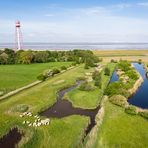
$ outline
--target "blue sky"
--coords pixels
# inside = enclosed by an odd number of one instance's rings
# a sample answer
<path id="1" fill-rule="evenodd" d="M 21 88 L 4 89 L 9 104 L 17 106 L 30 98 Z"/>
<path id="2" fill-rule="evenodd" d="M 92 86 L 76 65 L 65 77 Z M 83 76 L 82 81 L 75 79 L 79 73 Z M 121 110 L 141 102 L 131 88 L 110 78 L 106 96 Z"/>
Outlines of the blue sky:
<path id="1" fill-rule="evenodd" d="M 22 29 L 23 37 L 24 42 L 148 42 L 148 1 L 144 0 L 2 0 L 0 3 L 0 43 L 9 42 L 14 42 L 14 35 L 15 33 L 14 24 L 16 20 L 20 20 L 22 25 Z"/>

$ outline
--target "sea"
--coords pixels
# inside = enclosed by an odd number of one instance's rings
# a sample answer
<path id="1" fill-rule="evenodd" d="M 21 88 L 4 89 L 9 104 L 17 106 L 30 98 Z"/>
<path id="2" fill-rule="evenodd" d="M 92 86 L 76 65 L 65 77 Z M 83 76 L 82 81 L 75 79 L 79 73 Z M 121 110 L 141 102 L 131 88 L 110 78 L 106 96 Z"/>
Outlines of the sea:
<path id="1" fill-rule="evenodd" d="M 32 42 L 28 43 L 23 43 L 23 47 L 22 47 L 25 51 L 26 49 L 39 50 L 72 50 L 76 49 L 89 50 L 148 50 L 148 43 L 117 43 L 119 42 L 111 43 L 108 42 L 104 43 L 90 43 L 86 42 L 80 43 L 81 42 L 67 43 L 43 43 L 35 42 Z M 0 49 L 9 48 L 14 49 L 15 47 L 16 46 L 12 43 L 0 43 Z"/>

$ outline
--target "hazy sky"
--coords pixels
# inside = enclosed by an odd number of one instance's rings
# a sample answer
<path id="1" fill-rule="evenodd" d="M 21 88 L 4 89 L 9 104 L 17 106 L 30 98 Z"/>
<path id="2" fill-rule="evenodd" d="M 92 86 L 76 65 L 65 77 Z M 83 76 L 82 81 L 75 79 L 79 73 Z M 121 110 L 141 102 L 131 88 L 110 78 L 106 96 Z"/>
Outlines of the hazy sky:
<path id="1" fill-rule="evenodd" d="M 0 42 L 14 42 L 15 28 L 14 24 L 17 19 L 21 21 L 23 37 L 24 42 L 88 42 L 148 42 L 148 0 L 0 0 Z"/>

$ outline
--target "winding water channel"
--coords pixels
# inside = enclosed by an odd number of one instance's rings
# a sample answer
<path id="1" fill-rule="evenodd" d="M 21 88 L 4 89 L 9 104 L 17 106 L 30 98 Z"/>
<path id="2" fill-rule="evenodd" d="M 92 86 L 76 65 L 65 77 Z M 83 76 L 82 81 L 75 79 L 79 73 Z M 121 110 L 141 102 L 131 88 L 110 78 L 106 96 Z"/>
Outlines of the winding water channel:
<path id="1" fill-rule="evenodd" d="M 67 100 L 64 100 L 63 98 L 66 93 L 73 90 L 74 89 L 80 85 L 83 81 L 78 81 L 77 80 L 76 85 L 70 87 L 59 91 L 58 94 L 57 98 L 57 102 L 55 104 L 44 111 L 40 113 L 40 115 L 48 117 L 52 117 L 61 118 L 66 117 L 72 115 L 81 115 L 90 117 L 90 122 L 85 132 L 85 136 L 89 133 L 96 123 L 95 122 L 95 117 L 98 112 L 99 108 L 99 105 L 97 108 L 93 109 L 86 109 L 73 107 L 71 102 Z"/>
<path id="2" fill-rule="evenodd" d="M 146 71 L 143 66 L 142 64 L 134 63 L 133 64 L 136 69 L 141 75 L 142 76 L 144 81 L 135 94 L 128 99 L 128 102 L 133 105 L 140 107 L 144 109 L 148 109 L 148 80 L 146 76 Z"/>

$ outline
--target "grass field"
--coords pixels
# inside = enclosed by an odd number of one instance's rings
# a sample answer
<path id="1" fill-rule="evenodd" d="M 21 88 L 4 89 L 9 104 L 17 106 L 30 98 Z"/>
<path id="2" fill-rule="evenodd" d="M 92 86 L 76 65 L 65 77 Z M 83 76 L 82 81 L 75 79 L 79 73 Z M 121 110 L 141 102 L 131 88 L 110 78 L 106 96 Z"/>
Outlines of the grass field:
<path id="1" fill-rule="evenodd" d="M 110 102 L 106 102 L 105 107 L 105 115 L 104 120 L 98 134 L 98 139 L 95 147 L 98 148 L 116 148 L 114 147 L 123 148 L 136 148 L 134 147 L 140 148 L 144 148 L 148 147 L 148 140 L 147 142 L 148 136 L 148 124 L 147 120 L 139 116 L 130 115 L 124 112 L 124 109 L 115 105 L 111 104 Z"/>
<path id="2" fill-rule="evenodd" d="M 89 118 L 87 117 L 74 115 L 60 119 L 52 118 L 50 124 L 47 126 L 42 126 L 37 128 L 33 127 L 29 127 L 21 123 L 25 120 L 29 120 L 28 117 L 22 118 L 19 117 L 20 113 L 16 108 L 20 105 L 24 105 L 28 106 L 30 111 L 35 115 L 49 107 L 53 105 L 56 100 L 57 91 L 67 86 L 74 85 L 77 78 L 84 77 L 86 73 L 95 70 L 93 69 L 84 69 L 84 65 L 80 65 L 64 73 L 62 73 L 54 77 L 50 78 L 46 81 L 39 84 L 29 89 L 23 91 L 0 102 L 0 138 L 4 135 L 12 128 L 16 126 L 21 130 L 23 130 L 25 135 L 22 140 L 19 144 L 19 147 L 28 148 L 57 148 L 82 147 L 81 143 L 84 135 L 84 132 L 89 122 Z M 115 148 L 113 147 L 133 148 L 137 147 L 144 148 L 148 147 L 148 141 L 147 143 L 148 135 L 148 124 L 147 120 L 139 116 L 133 116 L 125 113 L 123 108 L 114 105 L 107 101 L 105 104 L 105 116 L 102 124 L 98 131 L 97 140 L 95 144 L 95 148 Z M 81 91 L 77 88 L 67 94 L 68 98 L 74 106 L 78 106 L 84 108 L 95 108 L 99 103 L 102 97 L 104 90 L 110 79 L 110 76 L 105 76 L 102 72 L 102 89 L 97 88 L 90 92 L 85 91 Z M 36 79 L 36 75 L 41 69 L 41 73 L 44 69 L 41 68 L 49 69 L 48 64 L 44 67 L 39 64 L 39 70 L 36 66 L 34 74 L 35 78 L 33 78 L 30 73 L 27 79 L 33 81 Z M 106 65 L 110 68 L 112 74 L 116 64 L 111 63 Z M 61 67 L 62 63 L 51 63 L 50 67 Z M 29 74 L 28 66 L 29 68 L 29 65 L 22 65 L 27 69 Z M 18 70 L 18 77 L 23 75 L 23 71 L 21 74 Z M 35 67 L 30 65 L 31 67 L 32 70 Z M 70 63 L 63 63 L 67 65 Z M 15 66 L 21 66 L 20 64 Z M 25 71 L 26 75 L 28 73 Z M 8 73 L 11 71 L 7 71 Z M 9 76 L 7 79 L 9 80 Z"/>
<path id="3" fill-rule="evenodd" d="M 95 52 L 93 53 L 99 56 L 105 57 L 106 55 L 106 57 L 115 56 L 115 57 L 120 56 L 148 56 L 148 50 L 96 50 L 92 51 Z"/>
<path id="4" fill-rule="evenodd" d="M 59 68 L 63 65 L 67 66 L 71 64 L 71 62 L 52 62 L 50 63 L 37 64 L 23 65 L 0 65 L 0 90 L 3 90 L 7 92 L 11 91 L 20 87 L 24 86 L 37 80 L 37 76 L 45 70 L 47 69 L 51 69 L 55 67 Z"/>
<path id="5" fill-rule="evenodd" d="M 71 147 L 77 145 L 81 140 L 85 129 L 89 121 L 87 117 L 79 116 L 71 116 L 66 118 L 60 119 L 51 119 L 51 122 L 49 126 L 42 127 L 36 128 L 26 126 L 22 124 L 22 123 L 24 119 L 19 117 L 19 113 L 14 109 L 19 105 L 24 104 L 28 106 L 29 106 L 29 111 L 33 112 L 33 114 L 35 114 L 44 109 L 52 105 L 56 100 L 56 92 L 60 89 L 66 86 L 68 86 L 74 84 L 76 79 L 81 76 L 84 76 L 84 65 L 75 68 L 64 73 L 54 77 L 42 83 L 27 90 L 25 90 L 5 100 L 1 101 L 0 106 L 0 137 L 8 132 L 12 127 L 17 126 L 21 129 L 24 129 L 25 135 L 25 136 L 20 144 L 28 140 L 29 142 L 22 147 L 33 147 L 31 148 L 38 147 Z M 58 85 L 57 82 L 62 82 Z M 60 81 L 63 80 L 65 81 Z"/>
<path id="6" fill-rule="evenodd" d="M 103 58 L 103 61 L 106 62 L 110 62 L 112 58 L 113 59 L 119 61 L 120 59 L 124 60 L 135 61 L 139 61 L 137 60 L 142 59 L 142 61 L 147 62 L 148 62 L 148 50 L 97 50 L 93 51 L 95 55 L 97 55 L 99 57 Z"/>

